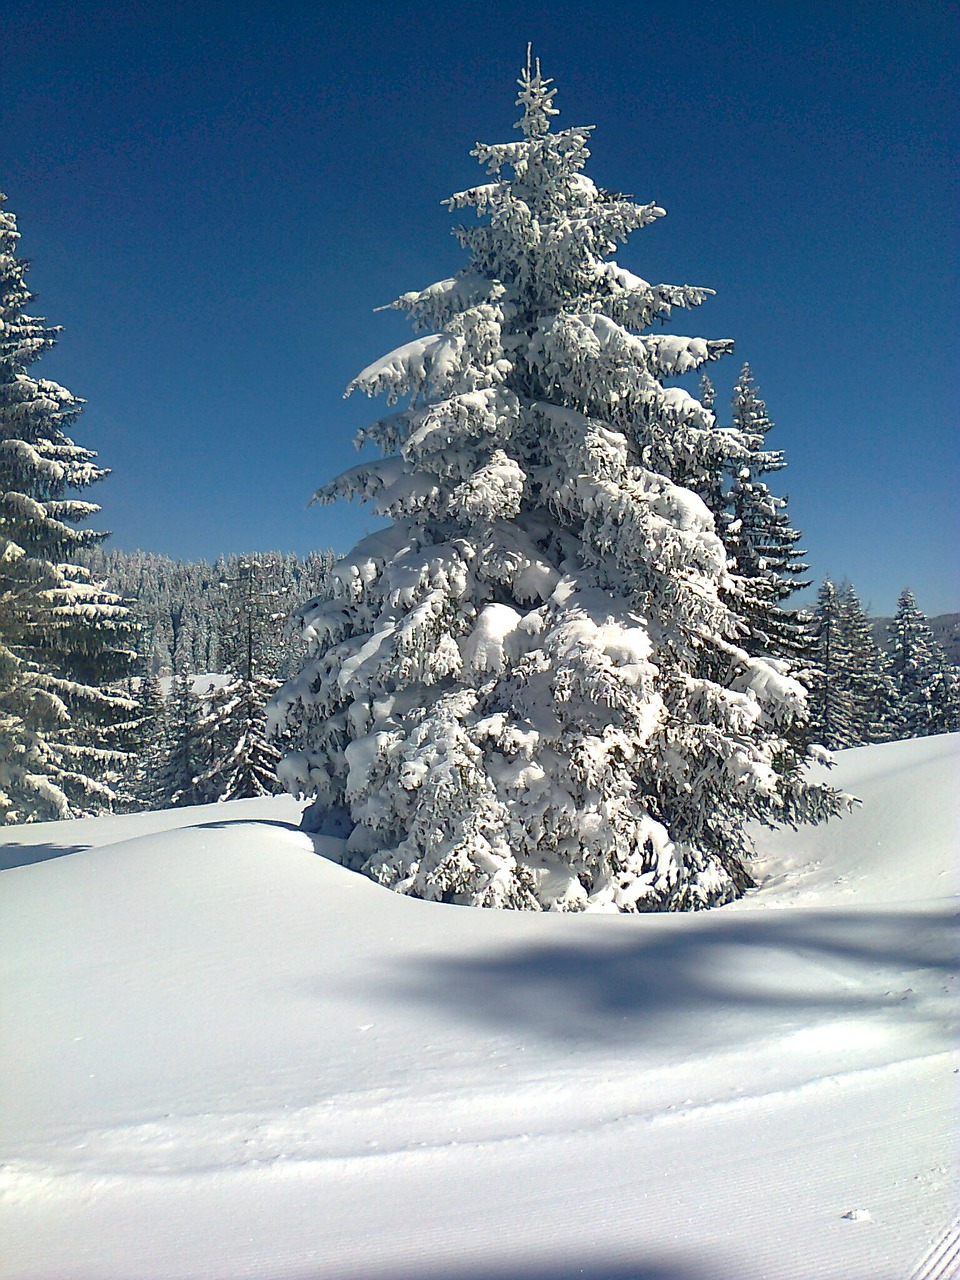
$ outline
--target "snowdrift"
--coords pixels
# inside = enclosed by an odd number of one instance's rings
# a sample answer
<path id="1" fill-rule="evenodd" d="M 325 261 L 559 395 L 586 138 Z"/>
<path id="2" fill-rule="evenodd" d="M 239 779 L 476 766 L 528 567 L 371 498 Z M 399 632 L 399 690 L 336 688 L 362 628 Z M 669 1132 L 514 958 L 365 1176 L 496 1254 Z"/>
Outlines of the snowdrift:
<path id="1" fill-rule="evenodd" d="M 740 903 L 700 915 L 616 917 L 510 914 L 405 900 L 335 865 L 336 844 L 298 831 L 299 807 L 287 798 L 5 830 L 0 835 L 4 1015 L 0 1276 L 90 1279 L 208 1277 L 524 1280 L 687 1280 L 833 1277 L 893 1280 L 924 1264 L 923 1276 L 947 1276 L 956 1248 L 956 958 L 959 734 L 842 752 L 832 779 L 864 800 L 860 811 L 820 829 L 761 834 L 763 887 Z"/>

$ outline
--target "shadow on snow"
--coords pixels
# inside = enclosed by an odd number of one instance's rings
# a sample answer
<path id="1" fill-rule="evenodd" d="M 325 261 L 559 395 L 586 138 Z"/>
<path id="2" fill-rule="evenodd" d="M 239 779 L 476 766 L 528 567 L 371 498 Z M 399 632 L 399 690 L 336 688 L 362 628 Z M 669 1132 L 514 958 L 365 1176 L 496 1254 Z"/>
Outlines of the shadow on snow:
<path id="1" fill-rule="evenodd" d="M 36 843 L 24 841 L 20 842 L 0 843 L 0 871 L 9 870 L 36 864 L 94 848 L 109 848 L 111 844 L 71 843 Z M 250 818 L 239 818 L 195 823 L 169 829 L 172 838 L 176 833 L 197 830 L 223 829 L 239 826 L 273 827 L 297 833 L 301 830 L 296 824 L 276 819 Z M 133 834 L 110 843 L 123 843 L 141 838 Z M 144 832 L 142 836 L 166 834 L 161 832 Z"/>
<path id="2" fill-rule="evenodd" d="M 86 844 L 58 844 L 54 843 L 36 844 L 0 844 L 0 871 L 3 871 L 36 864 L 86 850 L 93 846 Z"/>
<path id="3" fill-rule="evenodd" d="M 363 1272 L 362 1280 L 439 1280 L 729 1280 L 737 1271 L 717 1262 L 709 1264 L 701 1257 L 687 1261 L 676 1259 L 601 1260 L 587 1257 L 582 1263 L 532 1260 L 526 1263 L 475 1262 L 462 1265 L 425 1266 L 418 1269 L 395 1265 Z M 302 1280 L 321 1280 L 315 1273 Z M 361 1280 L 359 1275 L 350 1280 Z"/>
<path id="4" fill-rule="evenodd" d="M 677 1029 L 701 1012 L 712 1015 L 695 1028 L 697 1044 L 729 1040 L 731 1030 L 753 1016 L 769 1023 L 771 1009 L 778 1013 L 782 1027 L 803 1029 L 812 1013 L 846 1017 L 884 1012 L 895 1022 L 944 1023 L 943 1009 L 930 1008 L 922 989 L 948 992 L 946 974 L 958 966 L 957 912 L 951 911 L 774 911 L 763 918 L 705 913 L 683 919 L 646 917 L 637 921 L 637 937 L 529 943 L 482 957 L 451 953 L 420 962 L 412 978 L 401 980 L 403 996 L 503 1030 L 561 1043 L 651 1043 L 668 1036 L 675 1045 Z M 396 989 L 398 979 L 382 978 Z M 722 1007 L 731 1017 L 715 1016 Z"/>

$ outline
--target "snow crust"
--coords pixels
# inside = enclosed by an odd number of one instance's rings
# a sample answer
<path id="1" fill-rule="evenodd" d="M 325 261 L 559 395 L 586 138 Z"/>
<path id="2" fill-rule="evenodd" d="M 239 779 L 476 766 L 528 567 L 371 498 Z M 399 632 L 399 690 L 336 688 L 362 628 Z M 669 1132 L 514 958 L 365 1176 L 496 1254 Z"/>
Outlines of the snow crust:
<path id="1" fill-rule="evenodd" d="M 950 1224 L 957 1199 L 956 921 L 959 734 L 840 752 L 835 777 L 864 804 L 839 822 L 798 832 L 760 832 L 762 889 L 713 912 L 637 916 L 479 911 L 401 897 L 336 864 L 338 840 L 297 830 L 300 807 L 290 797 L 2 830 L 0 858 L 4 1071 L 0 1125 L 0 1276 L 177 1280 L 200 1276 L 417 1278 L 740 1280 L 874 1280 L 905 1276 Z M 488 656 L 517 633 L 504 612 L 483 622 Z M 536 752 L 515 776 L 517 787 L 537 785 Z M 643 643 L 621 660 L 644 662 Z"/>

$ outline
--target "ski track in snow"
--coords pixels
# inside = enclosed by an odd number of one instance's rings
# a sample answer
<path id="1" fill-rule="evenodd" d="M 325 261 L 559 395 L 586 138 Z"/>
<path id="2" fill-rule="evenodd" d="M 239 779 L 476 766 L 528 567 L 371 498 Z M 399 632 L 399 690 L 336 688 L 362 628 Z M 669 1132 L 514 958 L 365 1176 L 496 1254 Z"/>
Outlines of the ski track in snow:
<path id="1" fill-rule="evenodd" d="M 910 1280 L 953 1280 L 960 1275 L 960 1217 L 958 1217 L 938 1236 L 911 1275 Z"/>
<path id="2" fill-rule="evenodd" d="M 60 1135 L 57 1162 L 48 1162 L 28 1150 L 0 1167 L 0 1194 L 10 1191 L 20 1174 L 33 1179 L 79 1176 L 110 1178 L 211 1174 L 287 1161 L 306 1166 L 425 1156 L 457 1147 L 490 1148 L 507 1144 L 571 1138 L 613 1127 L 623 1130 L 647 1126 L 693 1124 L 706 1117 L 749 1121 L 750 1114 L 783 1102 L 893 1079 L 919 1066 L 941 1067 L 954 1058 L 950 1053 L 937 1053 L 875 1067 L 855 1068 L 739 1096 L 666 1102 L 655 1108 L 630 1108 L 628 1099 L 644 1092 L 645 1080 L 631 1080 L 614 1089 L 607 1087 L 594 1112 L 575 1102 L 589 1082 L 559 1091 L 549 1112 L 543 1106 L 542 1087 L 532 1087 L 527 1095 L 513 1088 L 506 1108 L 498 1094 L 398 1097 L 385 1090 L 372 1090 L 361 1096 L 341 1095 L 314 1106 L 276 1113 L 231 1112 L 163 1117 L 130 1125 Z M 394 1140 L 385 1144 L 365 1136 L 373 1132 L 391 1134 Z"/>

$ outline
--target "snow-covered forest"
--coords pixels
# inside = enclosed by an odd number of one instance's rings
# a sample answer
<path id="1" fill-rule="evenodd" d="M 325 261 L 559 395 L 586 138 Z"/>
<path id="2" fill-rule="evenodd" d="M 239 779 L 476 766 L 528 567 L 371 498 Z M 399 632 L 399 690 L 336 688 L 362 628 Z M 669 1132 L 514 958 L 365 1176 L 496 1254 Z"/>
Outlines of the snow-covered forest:
<path id="1" fill-rule="evenodd" d="M 100 545 L 84 553 L 84 563 L 92 574 L 128 603 L 137 628 L 138 670 L 141 675 L 169 676 L 178 673 L 213 673 L 231 670 L 235 664 L 234 587 L 244 565 L 255 564 L 263 627 L 270 642 L 261 659 L 273 677 L 285 678 L 298 664 L 298 637 L 284 635 L 284 622 L 295 607 L 318 593 L 334 558 L 331 552 L 318 551 L 305 557 L 273 552 L 224 556 L 212 564 L 202 561 L 184 561 L 149 552 L 125 552 Z"/>

